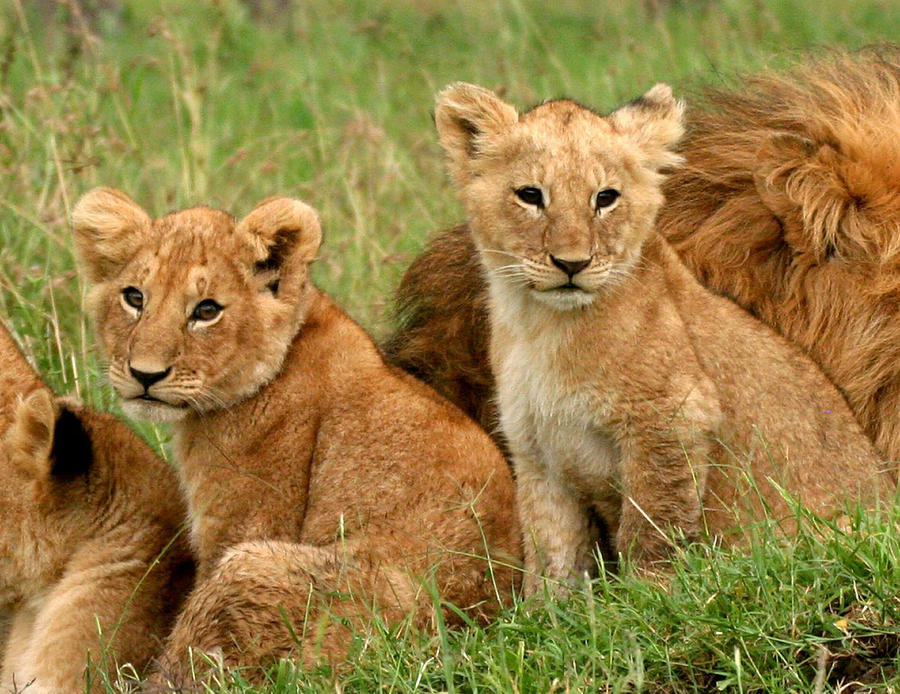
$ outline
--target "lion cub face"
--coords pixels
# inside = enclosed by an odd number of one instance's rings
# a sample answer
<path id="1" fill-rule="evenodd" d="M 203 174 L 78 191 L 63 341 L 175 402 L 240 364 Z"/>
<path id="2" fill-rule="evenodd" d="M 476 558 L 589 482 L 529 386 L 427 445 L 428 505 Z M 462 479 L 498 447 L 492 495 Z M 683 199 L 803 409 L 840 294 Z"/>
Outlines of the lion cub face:
<path id="1" fill-rule="evenodd" d="M 154 220 L 122 192 L 100 188 L 87 193 L 77 204 L 72 217 L 80 261 L 93 286 L 89 297 L 105 351 L 109 358 L 109 377 L 130 416 L 146 419 L 180 420 L 190 411 L 203 411 L 225 407 L 253 394 L 277 373 L 302 320 L 308 291 L 308 268 L 322 239 L 316 213 L 302 202 L 277 197 L 263 202 L 239 223 L 222 211 L 202 207 L 176 212 Z"/>
<path id="2" fill-rule="evenodd" d="M 659 170 L 680 160 L 669 148 L 682 134 L 681 108 L 667 85 L 657 85 L 642 97 L 605 118 L 567 99 L 545 103 L 521 115 L 485 88 L 457 82 L 438 95 L 435 116 L 440 141 L 448 156 L 450 173 L 461 188 L 461 196 L 490 281 L 495 288 L 519 291 L 554 309 L 563 310 L 589 305 L 600 292 L 631 271 L 650 232 L 661 200 Z"/>

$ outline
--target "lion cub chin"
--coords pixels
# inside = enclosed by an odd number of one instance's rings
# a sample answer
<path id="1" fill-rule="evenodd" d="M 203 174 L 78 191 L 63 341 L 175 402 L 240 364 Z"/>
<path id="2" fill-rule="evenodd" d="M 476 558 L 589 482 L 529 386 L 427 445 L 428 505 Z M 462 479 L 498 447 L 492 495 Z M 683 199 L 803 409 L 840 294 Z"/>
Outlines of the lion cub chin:
<path id="1" fill-rule="evenodd" d="M 113 418 L 64 401 L 54 401 L 0 325 L 0 363 L 9 368 L 0 375 L 0 397 L 8 430 L 0 443 L 0 465 L 4 480 L 0 493 L 0 608 L 9 626 L 3 650 L 0 690 L 55 693 L 85 693 L 88 677 L 93 691 L 105 691 L 104 681 L 116 682 L 117 668 L 129 662 L 139 674 L 160 649 L 183 597 L 189 592 L 193 569 L 186 542 L 179 539 L 185 515 L 174 473 L 129 429 Z"/>
<path id="2" fill-rule="evenodd" d="M 368 335 L 309 281 L 309 270 L 322 238 L 316 213 L 302 202 L 283 198 L 267 199 L 240 221 L 210 208 L 188 209 L 154 220 L 121 192 L 98 188 L 81 198 L 74 212 L 74 227 L 83 269 L 94 284 L 91 294 L 97 329 L 110 362 L 110 379 L 125 402 L 177 413 L 177 459 L 192 518 L 191 538 L 200 561 L 201 581 L 175 628 L 157 681 L 180 683 L 191 677 L 184 658 L 189 648 L 220 653 L 225 665 L 263 665 L 298 651 L 306 661 L 343 659 L 354 631 L 364 629 L 375 613 L 392 622 L 411 615 L 423 626 L 434 617 L 433 593 L 474 617 L 490 617 L 509 596 L 521 552 L 512 478 L 501 453 L 476 424 L 425 385 L 386 364 Z M 460 612 L 446 609 L 445 619 L 458 623 Z"/>
<path id="3" fill-rule="evenodd" d="M 672 149 L 682 133 L 682 107 L 662 84 L 605 118 L 568 100 L 549 101 L 521 115 L 487 89 L 456 83 L 439 94 L 434 119 L 465 209 L 489 287 L 490 355 L 502 425 L 516 471 L 520 512 L 526 539 L 526 592 L 535 592 L 539 574 L 562 580 L 592 569 L 592 550 L 605 534 L 615 550 L 645 567 L 670 555 L 673 533 L 692 541 L 704 532 L 733 538 L 744 524 L 769 517 L 788 531 L 796 520 L 779 487 L 817 513 L 832 518 L 845 502 L 860 499 L 867 505 L 892 494 L 892 482 L 837 391 L 803 354 L 733 304 L 700 287 L 653 228 L 662 199 L 660 171 L 680 161 Z"/>

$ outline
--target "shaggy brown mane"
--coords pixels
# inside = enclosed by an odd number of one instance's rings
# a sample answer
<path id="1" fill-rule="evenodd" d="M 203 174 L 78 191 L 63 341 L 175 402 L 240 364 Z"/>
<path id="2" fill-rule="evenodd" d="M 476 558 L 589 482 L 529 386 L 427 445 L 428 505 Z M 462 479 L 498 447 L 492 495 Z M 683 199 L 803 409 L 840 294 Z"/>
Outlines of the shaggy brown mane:
<path id="1" fill-rule="evenodd" d="M 489 330 L 487 316 L 487 296 L 481 273 L 481 264 L 466 226 L 458 226 L 436 237 L 406 271 L 395 299 L 395 313 L 400 327 L 382 347 L 390 361 L 429 384 L 478 421 L 500 444 L 497 417 L 493 402 L 494 379 L 487 364 Z"/>
<path id="2" fill-rule="evenodd" d="M 673 241 L 714 236 L 694 231 L 698 219 L 706 220 L 734 203 L 734 198 L 746 196 L 778 220 L 793 207 L 803 219 L 803 243 L 794 244 L 808 254 L 807 265 L 834 257 L 883 264 L 896 261 L 900 253 L 900 239 L 890 215 L 896 214 L 900 167 L 900 47 L 885 45 L 850 54 L 831 53 L 802 65 L 787 73 L 767 72 L 747 79 L 739 89 L 705 89 L 698 109 L 694 110 L 682 149 L 688 161 L 667 183 L 667 207 L 661 219 Z M 744 239 L 753 238 L 764 245 L 772 245 L 773 228 L 752 227 L 741 232 Z M 895 291 L 894 281 L 881 291 Z M 744 257 L 734 257 L 733 264 L 741 265 Z"/>

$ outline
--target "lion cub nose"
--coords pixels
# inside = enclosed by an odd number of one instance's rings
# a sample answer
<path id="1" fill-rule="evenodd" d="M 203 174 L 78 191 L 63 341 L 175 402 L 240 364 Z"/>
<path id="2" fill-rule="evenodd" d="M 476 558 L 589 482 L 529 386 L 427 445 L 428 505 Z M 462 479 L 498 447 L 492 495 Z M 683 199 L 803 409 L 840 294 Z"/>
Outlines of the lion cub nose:
<path id="1" fill-rule="evenodd" d="M 588 266 L 591 262 L 591 258 L 572 260 L 563 259 L 551 255 L 550 258 L 553 264 L 567 274 L 570 278 Z"/>
<path id="2" fill-rule="evenodd" d="M 144 387 L 145 391 L 155 383 L 165 378 L 171 371 L 171 367 L 163 371 L 148 372 L 141 371 L 129 366 L 129 370 L 132 376 Z"/>

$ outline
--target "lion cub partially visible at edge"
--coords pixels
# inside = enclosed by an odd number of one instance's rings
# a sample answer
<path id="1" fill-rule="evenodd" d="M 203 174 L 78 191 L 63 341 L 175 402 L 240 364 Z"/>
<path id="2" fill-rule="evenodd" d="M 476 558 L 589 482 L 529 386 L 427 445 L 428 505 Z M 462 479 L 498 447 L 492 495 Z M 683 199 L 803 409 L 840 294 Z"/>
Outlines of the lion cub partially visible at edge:
<path id="1" fill-rule="evenodd" d="M 702 288 L 653 228 L 662 199 L 660 171 L 679 162 L 672 149 L 682 133 L 682 107 L 663 84 L 605 118 L 569 100 L 549 101 L 521 115 L 488 90 L 460 82 L 439 94 L 434 117 L 451 174 L 458 186 L 489 286 L 490 359 L 496 380 L 501 423 L 515 468 L 526 555 L 526 594 L 536 591 L 538 574 L 561 580 L 590 569 L 598 516 L 617 550 L 644 566 L 669 554 L 668 535 L 676 528 L 691 541 L 705 530 L 716 535 L 768 514 L 790 527 L 791 514 L 776 484 L 821 515 L 834 516 L 845 502 L 860 498 L 865 505 L 892 496 L 892 482 L 838 392 L 801 352 L 730 302 Z"/>
<path id="2" fill-rule="evenodd" d="M 474 617 L 492 616 L 510 594 L 521 552 L 512 478 L 500 452 L 474 422 L 424 384 L 385 363 L 368 335 L 309 281 L 309 270 L 322 238 L 315 210 L 300 201 L 278 197 L 263 202 L 239 222 L 223 212 L 201 206 L 153 220 L 122 192 L 98 188 L 81 198 L 72 217 L 82 266 L 93 285 L 90 295 L 100 339 L 110 362 L 109 376 L 130 415 L 175 421 L 177 458 L 193 521 L 191 539 L 199 557 L 203 579 L 176 625 L 159 678 L 178 684 L 188 678 L 186 649 L 220 650 L 226 665 L 267 663 L 300 649 L 307 663 L 323 655 L 333 662 L 345 657 L 352 629 L 364 629 L 374 610 L 390 623 L 414 613 L 419 624 L 431 619 L 434 600 L 424 582 L 432 582 L 439 597 Z M 457 624 L 460 615 L 445 609 L 445 619 Z"/>
<path id="3" fill-rule="evenodd" d="M 181 528 L 186 519 L 175 475 L 133 432 L 112 417 L 54 398 L 25 360 L 5 330 L 0 325 L 0 412 L 6 433 L 0 444 L 0 609 L 9 622 L 0 675 L 1 691 L 62 694 L 90 691 L 105 691 L 104 679 L 116 683 L 116 668 L 130 662 L 139 675 L 161 648 L 177 610 L 190 588 L 193 566 Z"/>

